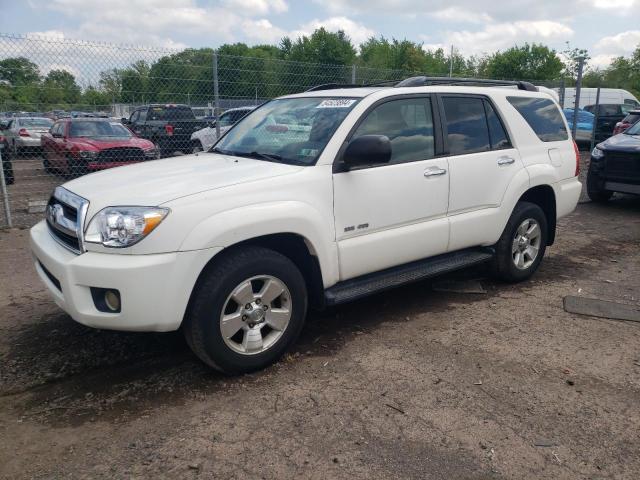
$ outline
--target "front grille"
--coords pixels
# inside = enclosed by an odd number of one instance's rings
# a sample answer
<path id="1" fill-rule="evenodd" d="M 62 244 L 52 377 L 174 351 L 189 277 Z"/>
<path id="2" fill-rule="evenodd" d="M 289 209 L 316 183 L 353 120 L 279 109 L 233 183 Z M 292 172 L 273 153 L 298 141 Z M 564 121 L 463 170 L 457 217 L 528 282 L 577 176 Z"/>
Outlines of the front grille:
<path id="1" fill-rule="evenodd" d="M 83 216 L 88 204 L 86 200 L 72 193 L 61 187 L 57 187 L 47 205 L 45 218 L 49 231 L 55 240 L 62 245 L 76 253 L 82 253 L 82 243 L 78 233 L 82 231 Z"/>
<path id="2" fill-rule="evenodd" d="M 609 179 L 618 179 L 622 181 L 640 181 L 640 154 L 628 152 L 605 152 L 606 166 L 606 177 Z"/>
<path id="3" fill-rule="evenodd" d="M 146 159 L 143 149 L 138 148 L 124 147 L 117 147 L 103 150 L 98 153 L 97 160 L 100 163 L 124 162 L 133 161 L 142 161 Z"/>

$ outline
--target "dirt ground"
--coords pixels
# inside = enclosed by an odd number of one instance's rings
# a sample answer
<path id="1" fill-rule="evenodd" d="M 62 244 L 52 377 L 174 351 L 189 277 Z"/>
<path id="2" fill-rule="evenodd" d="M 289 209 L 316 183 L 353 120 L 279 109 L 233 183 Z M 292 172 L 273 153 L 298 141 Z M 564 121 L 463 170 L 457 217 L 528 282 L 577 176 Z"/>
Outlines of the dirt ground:
<path id="1" fill-rule="evenodd" d="M 564 295 L 595 297 L 633 305 L 640 305 L 640 198 L 618 197 L 605 206 L 582 202 L 575 213 L 560 222 L 557 243 L 549 249 L 539 272 L 528 282 L 509 286 L 482 278 L 485 295 L 435 292 L 430 281 L 418 283 L 321 313 L 312 314 L 297 345 L 281 362 L 259 373 L 231 379 L 207 370 L 189 351 L 180 334 L 134 334 L 92 330 L 75 323 L 52 303 L 35 275 L 27 246 L 27 230 L 0 231 L 0 478 L 282 478 L 513 479 L 640 479 L 640 324 L 565 313 L 562 304 Z M 460 273 L 460 278 L 480 278 L 483 270 Z"/>

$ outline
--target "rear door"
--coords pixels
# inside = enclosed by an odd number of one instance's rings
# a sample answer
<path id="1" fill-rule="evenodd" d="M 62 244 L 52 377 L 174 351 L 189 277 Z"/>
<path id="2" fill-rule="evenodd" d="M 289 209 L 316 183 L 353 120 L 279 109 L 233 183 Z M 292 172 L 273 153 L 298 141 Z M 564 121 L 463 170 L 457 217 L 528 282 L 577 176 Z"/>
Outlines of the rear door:
<path id="1" fill-rule="evenodd" d="M 488 97 L 473 95 L 451 95 L 439 95 L 444 127 L 445 149 L 449 153 L 450 184 L 448 213 L 451 227 L 449 249 L 451 251 L 484 243 L 487 237 L 494 235 L 495 228 L 490 218 L 497 214 L 506 190 L 516 174 L 524 168 L 519 152 L 514 148 L 496 108 Z"/>

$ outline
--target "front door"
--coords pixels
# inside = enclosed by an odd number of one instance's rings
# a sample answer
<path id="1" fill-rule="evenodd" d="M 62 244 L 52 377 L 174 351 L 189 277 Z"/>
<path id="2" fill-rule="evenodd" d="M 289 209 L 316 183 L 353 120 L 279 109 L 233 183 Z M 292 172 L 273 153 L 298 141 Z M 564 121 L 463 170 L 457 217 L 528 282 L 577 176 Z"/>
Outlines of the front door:
<path id="1" fill-rule="evenodd" d="M 355 130 L 350 139 L 369 134 L 386 135 L 391 140 L 392 156 L 388 164 L 366 166 L 346 172 L 335 173 L 333 177 L 335 222 L 340 264 L 340 281 L 445 252 L 447 248 L 449 231 L 447 216 L 449 181 L 447 158 L 436 157 L 435 125 L 431 98 L 427 96 L 395 98 L 374 106 Z"/>

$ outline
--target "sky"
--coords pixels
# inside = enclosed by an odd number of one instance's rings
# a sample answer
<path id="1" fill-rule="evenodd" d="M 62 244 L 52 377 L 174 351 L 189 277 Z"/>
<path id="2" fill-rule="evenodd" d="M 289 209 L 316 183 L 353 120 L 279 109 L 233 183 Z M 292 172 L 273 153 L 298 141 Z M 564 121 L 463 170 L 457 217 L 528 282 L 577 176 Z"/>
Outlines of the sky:
<path id="1" fill-rule="evenodd" d="M 464 0 L 455 2 L 450 0 L 126 0 L 0 0 L 0 32 L 15 34 L 170 48 L 217 46 L 223 43 L 244 42 L 248 44 L 277 43 L 284 36 L 297 37 L 311 32 L 321 26 L 333 31 L 344 30 L 356 45 L 372 36 L 410 40 L 421 43 L 427 49 L 442 47 L 447 50 L 452 46 L 463 55 L 480 55 L 527 42 L 541 42 L 561 52 L 569 41 L 572 47 L 587 48 L 592 58 L 590 65 L 604 67 L 615 57 L 630 54 L 640 43 L 640 0 Z"/>

